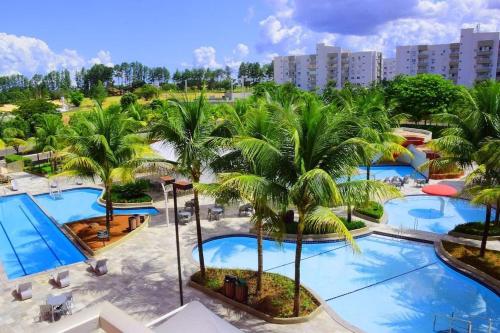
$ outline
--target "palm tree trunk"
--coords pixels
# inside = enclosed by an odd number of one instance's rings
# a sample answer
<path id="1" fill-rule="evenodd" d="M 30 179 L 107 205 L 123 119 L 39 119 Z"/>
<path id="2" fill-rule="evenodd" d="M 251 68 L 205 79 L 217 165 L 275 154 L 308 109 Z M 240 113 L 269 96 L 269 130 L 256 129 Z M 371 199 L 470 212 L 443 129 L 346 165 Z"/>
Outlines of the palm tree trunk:
<path id="1" fill-rule="evenodd" d="M 195 215 L 196 223 L 197 241 L 199 258 L 200 270 L 202 278 L 204 281 L 206 275 L 205 270 L 205 266 L 203 250 L 203 243 L 201 229 L 200 215 L 199 202 L 198 192 L 195 188 L 194 191 L 194 201 Z M 193 181 L 197 182 L 198 180 L 196 179 Z"/>
<path id="2" fill-rule="evenodd" d="M 299 221 L 297 229 L 296 240 L 295 268 L 294 291 L 294 304 L 293 313 L 296 318 L 300 315 L 300 274 L 302 243 L 302 235 L 303 229 L 304 217 L 303 213 L 299 211 Z"/>
<path id="3" fill-rule="evenodd" d="M 257 223 L 257 239 L 258 261 L 257 282 L 256 291 L 257 295 L 260 296 L 262 289 L 263 266 L 263 226 L 262 219 L 259 217 L 256 223 Z"/>
<path id="4" fill-rule="evenodd" d="M 105 189 L 106 198 L 105 196 L 106 208 L 106 228 L 108 235 L 110 235 L 110 231 L 111 213 L 111 204 L 110 206 L 111 201 L 111 197 L 110 193 L 111 189 L 110 186 L 106 186 Z"/>
<path id="5" fill-rule="evenodd" d="M 370 176 L 371 164 L 369 163 L 367 163 L 367 180 L 370 180 Z"/>
<path id="6" fill-rule="evenodd" d="M 351 223 L 352 219 L 352 207 L 350 203 L 351 202 L 348 202 L 347 209 L 347 222 L 350 223 Z M 348 181 L 349 183 L 351 179 L 351 178 L 349 175 L 347 179 Z"/>
<path id="7" fill-rule="evenodd" d="M 486 213 L 485 220 L 484 224 L 485 224 L 483 232 L 480 250 L 480 257 L 484 257 L 486 248 L 487 240 L 489 233 L 491 214 L 491 205 L 488 204 L 486 207 Z"/>

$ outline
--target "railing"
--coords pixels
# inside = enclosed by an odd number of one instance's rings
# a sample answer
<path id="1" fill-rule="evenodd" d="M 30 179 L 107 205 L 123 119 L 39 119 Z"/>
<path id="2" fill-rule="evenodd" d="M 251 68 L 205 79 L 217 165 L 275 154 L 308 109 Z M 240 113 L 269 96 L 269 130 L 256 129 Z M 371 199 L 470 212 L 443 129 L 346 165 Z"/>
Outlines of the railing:
<path id="1" fill-rule="evenodd" d="M 433 327 L 433 331 L 436 332 L 436 329 L 436 325 L 437 323 L 439 318 L 443 318 L 447 320 L 448 324 L 448 326 L 446 329 L 449 333 L 453 333 L 457 332 L 457 329 L 466 329 L 465 332 L 470 333 L 472 333 L 472 322 L 468 320 L 462 319 L 454 316 L 453 312 L 451 315 L 441 314 L 435 314 L 434 316 Z M 459 327 L 455 326 L 457 324 L 466 324 L 462 327 Z M 439 330 L 438 332 L 446 332 L 443 330 Z"/>
<path id="2" fill-rule="evenodd" d="M 493 333 L 493 319 L 485 317 L 480 316 L 476 316 L 472 317 L 465 315 L 461 317 L 457 317 L 453 311 L 451 315 L 443 314 L 435 314 L 433 324 L 433 331 L 454 333 L 459 332 L 464 332 L 471 333 L 476 332 L 489 333 Z M 445 319 L 447 323 L 447 326 L 445 330 L 439 329 L 437 330 L 436 328 L 439 318 Z M 475 323 L 476 327 L 473 327 L 473 323 Z"/>

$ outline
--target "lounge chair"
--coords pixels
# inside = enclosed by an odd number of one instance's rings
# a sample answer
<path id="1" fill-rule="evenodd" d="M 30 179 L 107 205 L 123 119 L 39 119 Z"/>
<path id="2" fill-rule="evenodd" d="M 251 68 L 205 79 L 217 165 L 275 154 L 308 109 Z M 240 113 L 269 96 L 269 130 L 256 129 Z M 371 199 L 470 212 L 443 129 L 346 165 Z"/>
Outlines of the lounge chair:
<path id="1" fill-rule="evenodd" d="M 55 284 L 61 288 L 64 288 L 70 285 L 69 271 L 67 270 L 60 272 L 55 276 L 52 276 L 52 280 L 56 283 Z"/>
<path id="2" fill-rule="evenodd" d="M 249 203 L 245 204 L 244 204 L 240 206 L 239 207 L 238 212 L 238 216 L 251 216 L 253 213 L 253 208 L 251 204 Z"/>
<path id="3" fill-rule="evenodd" d="M 17 182 L 18 181 L 14 179 L 14 180 L 11 181 L 11 190 L 13 191 L 17 191 L 19 190 Z"/>
<path id="4" fill-rule="evenodd" d="M 88 263 L 92 271 L 98 276 L 106 274 L 108 271 L 106 263 L 107 263 L 107 259 L 101 259 L 99 260 L 91 259 L 86 262 Z"/>
<path id="5" fill-rule="evenodd" d="M 407 175 L 403 177 L 402 182 L 404 184 L 408 184 L 410 180 L 411 177 L 408 175 Z"/>
<path id="6" fill-rule="evenodd" d="M 19 284 L 16 290 L 15 291 L 16 296 L 22 301 L 28 299 L 32 298 L 32 284 L 31 282 L 27 282 L 25 283 Z"/>

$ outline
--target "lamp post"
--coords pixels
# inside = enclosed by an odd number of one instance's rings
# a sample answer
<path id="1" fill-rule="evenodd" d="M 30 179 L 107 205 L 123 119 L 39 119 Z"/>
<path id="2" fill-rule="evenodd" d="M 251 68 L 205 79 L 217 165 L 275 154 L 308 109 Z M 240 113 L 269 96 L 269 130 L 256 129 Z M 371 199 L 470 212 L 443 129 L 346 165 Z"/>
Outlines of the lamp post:
<path id="1" fill-rule="evenodd" d="M 178 224 L 177 201 L 177 189 L 182 190 L 188 190 L 193 188 L 193 184 L 188 181 L 184 180 L 180 180 L 178 181 L 174 181 L 173 184 L 174 209 L 175 217 L 175 223 L 176 245 L 177 256 L 178 276 L 180 296 L 180 301 L 181 307 L 183 304 L 183 295 L 182 278 L 181 271 L 180 250 L 179 239 Z"/>

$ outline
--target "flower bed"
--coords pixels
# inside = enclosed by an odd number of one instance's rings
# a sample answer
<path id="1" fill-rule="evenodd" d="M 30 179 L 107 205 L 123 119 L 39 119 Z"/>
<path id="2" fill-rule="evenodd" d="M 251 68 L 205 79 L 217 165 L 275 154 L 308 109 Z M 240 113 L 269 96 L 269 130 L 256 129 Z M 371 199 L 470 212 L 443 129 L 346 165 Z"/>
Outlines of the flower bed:
<path id="1" fill-rule="evenodd" d="M 446 251 L 453 257 L 464 263 L 469 265 L 489 275 L 498 280 L 500 280 L 500 252 L 491 250 L 486 250 L 484 258 L 479 257 L 479 248 L 467 246 L 450 242 L 444 241 L 442 243 Z"/>
<path id="2" fill-rule="evenodd" d="M 231 275 L 246 281 L 248 288 L 248 303 L 242 304 L 242 309 L 247 306 L 263 315 L 272 318 L 290 319 L 293 318 L 294 282 L 293 280 L 278 274 L 265 272 L 263 275 L 262 288 L 262 292 L 260 296 L 256 296 L 256 272 L 251 270 L 229 269 L 222 269 L 208 268 L 206 271 L 207 277 L 204 282 L 199 271 L 190 277 L 193 282 L 213 292 L 215 292 L 227 300 L 231 300 L 232 305 L 235 301 L 223 295 L 224 279 L 226 275 Z M 301 307 L 300 316 L 305 317 L 310 315 L 317 310 L 321 303 L 305 288 L 301 286 Z"/>

